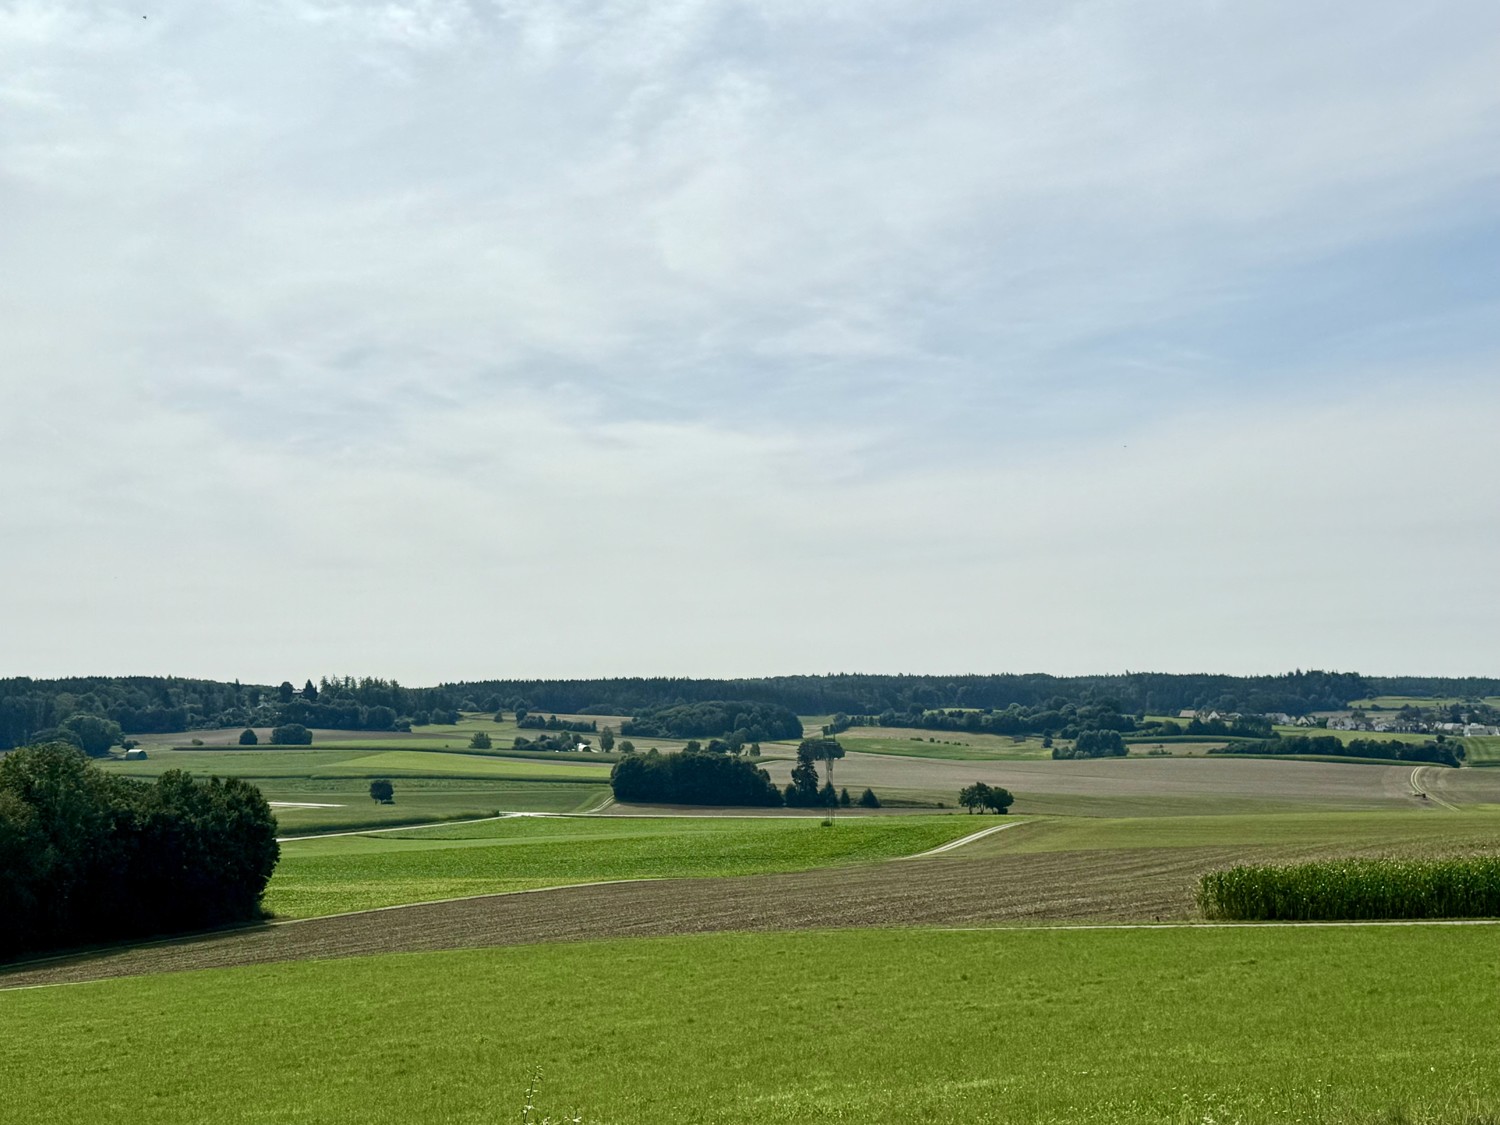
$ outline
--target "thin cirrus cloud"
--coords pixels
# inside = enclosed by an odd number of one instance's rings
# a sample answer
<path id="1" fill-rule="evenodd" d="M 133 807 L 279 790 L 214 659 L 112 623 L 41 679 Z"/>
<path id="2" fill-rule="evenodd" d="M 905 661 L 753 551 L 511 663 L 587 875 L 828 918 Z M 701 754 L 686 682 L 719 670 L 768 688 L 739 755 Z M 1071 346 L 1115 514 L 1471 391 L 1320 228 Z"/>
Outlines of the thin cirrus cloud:
<path id="1" fill-rule="evenodd" d="M 267 678 L 345 669 L 419 680 L 503 674 L 727 673 L 851 669 L 1271 669 L 1319 663 L 1375 671 L 1493 672 L 1485 582 L 1500 550 L 1482 445 L 1468 435 L 1496 416 L 1500 14 L 1491 4 L 938 4 L 329 2 L 304 0 L 146 6 L 13 0 L 0 6 L 0 455 L 6 668 L 11 673 L 162 670 Z M 1445 615 L 1468 628 L 1439 639 L 1429 623 Z"/>

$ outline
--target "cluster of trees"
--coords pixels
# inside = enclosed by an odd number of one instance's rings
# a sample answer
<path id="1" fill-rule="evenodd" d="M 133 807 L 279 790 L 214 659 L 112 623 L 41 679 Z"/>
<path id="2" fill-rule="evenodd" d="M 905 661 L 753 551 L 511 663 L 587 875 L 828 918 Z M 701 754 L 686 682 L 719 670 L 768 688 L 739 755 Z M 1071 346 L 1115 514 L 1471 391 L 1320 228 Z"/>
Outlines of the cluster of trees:
<path id="1" fill-rule="evenodd" d="M 686 751 L 664 755 L 653 749 L 643 754 L 630 755 L 617 762 L 611 772 L 611 786 L 616 799 L 624 802 L 729 806 L 774 807 L 783 804 L 782 794 L 771 781 L 768 774 L 744 759 L 721 754 Z"/>
<path id="2" fill-rule="evenodd" d="M 692 741 L 683 751 L 664 755 L 655 749 L 623 758 L 611 771 L 611 786 L 618 801 L 729 806 L 830 808 L 855 804 L 846 789 L 840 792 L 833 785 L 833 763 L 844 756 L 844 750 L 834 739 L 816 738 L 801 742 L 791 781 L 782 791 L 777 789 L 766 772 L 741 757 L 704 749 Z M 868 787 L 857 801 L 861 807 L 878 808 L 881 802 Z M 820 784 L 818 762 L 826 763 L 827 779 Z"/>
<path id="3" fill-rule="evenodd" d="M 648 709 L 622 724 L 620 733 L 627 736 L 683 739 L 721 737 L 733 745 L 797 738 L 802 736 L 802 724 L 796 713 L 782 705 L 740 701 L 713 700 L 706 702 Z"/>
<path id="4" fill-rule="evenodd" d="M 17 750 L 0 759 L 0 937 L 0 957 L 74 945 L 198 929 L 257 918 L 261 895 L 279 857 L 275 820 L 259 790 L 239 779 L 200 781 L 181 771 L 168 771 L 152 783 L 106 775 L 69 744 L 53 744 Z"/>
<path id="5" fill-rule="evenodd" d="M 895 727 L 967 733 L 1020 736 L 1041 735 L 1074 739 L 1083 731 L 1100 730 L 1132 732 L 1138 729 L 1138 719 L 1121 711 L 1119 703 L 1112 699 L 1075 703 L 1060 697 L 1054 697 L 1035 707 L 1013 704 L 1003 709 L 941 709 L 918 712 L 885 711 L 876 715 L 851 715 L 837 712 L 822 733 L 831 736 L 853 727 Z"/>
<path id="6" fill-rule="evenodd" d="M 552 731 L 597 732 L 596 721 L 579 719 L 560 719 L 555 715 L 543 716 L 524 713 L 516 720 L 517 728 Z"/>
<path id="7" fill-rule="evenodd" d="M 1014 796 L 1006 789 L 998 786 L 994 787 L 982 782 L 977 782 L 962 789 L 959 795 L 959 803 L 972 813 L 976 810 L 989 809 L 999 815 L 1005 815 L 1008 809 L 1014 802 Z"/>
<path id="8" fill-rule="evenodd" d="M 1143 738 L 1156 737 L 1160 738 L 1201 736 L 1269 739 L 1279 737 L 1270 719 L 1262 715 L 1240 715 L 1227 722 L 1223 719 L 1202 719 L 1195 717 L 1184 724 L 1176 720 L 1140 724 L 1136 733 Z"/>
<path id="9" fill-rule="evenodd" d="M 553 734 L 544 734 L 534 739 L 523 736 L 516 736 L 513 741 L 513 748 L 519 750 L 559 752 L 575 751 L 579 741 L 577 735 L 569 731 Z"/>
<path id="10" fill-rule="evenodd" d="M 1447 685 L 1448 681 L 1401 679 L 1402 691 L 1388 686 L 1396 681 L 1347 673 L 1301 670 L 1277 676 L 1238 677 L 1229 675 L 1130 673 L 1108 676 L 1061 677 L 1042 674 L 948 676 L 847 674 L 723 680 L 676 678 L 633 678 L 574 680 L 505 680 L 443 685 L 450 693 L 532 699 L 538 707 L 566 714 L 639 714 L 650 709 L 733 698 L 779 705 L 801 714 L 877 715 L 887 710 L 908 714 L 951 708 L 1002 710 L 1014 704 L 1034 709 L 1057 697 L 1079 705 L 1097 699 L 1115 699 L 1126 713 L 1174 713 L 1187 708 L 1252 713 L 1282 711 L 1293 714 L 1344 708 L 1349 702 L 1377 694 L 1482 696 L 1500 694 L 1500 680 L 1464 680 L 1462 690 L 1436 690 L 1421 685 Z"/>
<path id="11" fill-rule="evenodd" d="M 1208 751 L 1215 754 L 1290 755 L 1338 756 L 1428 763 L 1457 767 L 1465 760 L 1466 752 L 1461 744 L 1440 736 L 1435 740 L 1414 743 L 1396 740 L 1354 739 L 1345 742 L 1332 735 L 1314 736 L 1294 735 L 1273 740 L 1234 743 Z"/>
<path id="12" fill-rule="evenodd" d="M 841 802 L 833 784 L 834 761 L 845 757 L 845 751 L 835 738 L 823 737 L 803 740 L 799 746 L 796 765 L 791 772 L 791 780 L 783 792 L 784 804 L 794 807 L 835 807 Z M 827 778 L 820 788 L 817 768 L 817 762 L 826 762 Z"/>
<path id="13" fill-rule="evenodd" d="M 498 696 L 476 700 L 470 693 L 451 687 L 409 689 L 390 679 L 323 677 L 316 685 L 308 679 L 300 690 L 287 680 L 275 687 L 172 677 L 82 677 L 46 680 L 21 677 L 0 679 L 0 750 L 46 741 L 76 716 L 88 716 L 117 724 L 125 735 L 242 727 L 269 727 L 291 722 L 315 728 L 388 731 L 427 722 L 456 722 L 460 711 L 495 710 L 503 703 Z"/>
<path id="14" fill-rule="evenodd" d="M 1113 730 L 1091 730 L 1080 733 L 1070 745 L 1053 747 L 1051 753 L 1052 759 L 1084 759 L 1106 757 L 1122 757 L 1127 755 L 1128 749 L 1120 733 Z"/>

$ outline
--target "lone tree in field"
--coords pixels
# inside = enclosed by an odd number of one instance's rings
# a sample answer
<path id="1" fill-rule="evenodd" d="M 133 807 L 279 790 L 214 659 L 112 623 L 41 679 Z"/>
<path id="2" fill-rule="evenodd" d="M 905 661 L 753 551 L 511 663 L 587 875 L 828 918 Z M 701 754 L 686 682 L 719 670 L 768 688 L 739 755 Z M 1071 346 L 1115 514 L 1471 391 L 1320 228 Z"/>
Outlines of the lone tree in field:
<path id="1" fill-rule="evenodd" d="M 383 804 L 394 804 L 394 790 L 391 781 L 387 779 L 378 779 L 371 782 L 369 789 L 369 793 L 372 799 Z"/>
<path id="2" fill-rule="evenodd" d="M 989 809 L 1000 815 L 1004 815 L 1009 807 L 1014 801 L 1013 795 L 1007 790 L 1001 787 L 992 787 L 982 782 L 977 782 L 965 788 L 959 793 L 959 803 L 969 809 L 971 814 L 977 809 Z"/>
<path id="3" fill-rule="evenodd" d="M 607 725 L 600 731 L 600 747 L 602 751 L 607 752 L 611 751 L 615 744 L 615 736 L 611 727 Z"/>
<path id="4" fill-rule="evenodd" d="M 259 740 L 256 733 L 253 729 L 247 728 L 240 734 L 238 741 L 239 745 L 257 745 Z"/>
<path id="5" fill-rule="evenodd" d="M 470 749 L 476 749 L 487 750 L 492 748 L 492 740 L 490 735 L 486 732 L 481 730 L 474 733 L 471 738 L 470 745 Z"/>

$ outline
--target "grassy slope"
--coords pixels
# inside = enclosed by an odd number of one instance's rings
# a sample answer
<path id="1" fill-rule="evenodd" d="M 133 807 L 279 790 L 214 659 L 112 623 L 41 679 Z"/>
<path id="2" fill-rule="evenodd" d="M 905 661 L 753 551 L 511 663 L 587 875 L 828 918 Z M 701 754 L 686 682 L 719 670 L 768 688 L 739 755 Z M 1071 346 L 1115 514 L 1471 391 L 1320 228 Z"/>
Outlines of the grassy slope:
<path id="1" fill-rule="evenodd" d="M 1500 985 L 1492 927 L 1390 929 L 1249 929 L 1034 932 L 869 931 L 696 937 L 362 958 L 183 974 L 0 994 L 0 1024 L 27 1049 L 0 1054 L 0 1082 L 10 1125 L 82 1125 L 102 1121 L 268 1123 L 489 1125 L 516 1116 L 532 1069 L 546 1072 L 538 1108 L 555 1115 L 574 1109 L 592 1123 L 963 1122 L 1375 1122 L 1398 1110 L 1421 1122 L 1474 1122 L 1476 1108 L 1500 1105 L 1500 1072 L 1491 1063 L 1495 996 Z"/>
<path id="2" fill-rule="evenodd" d="M 604 880 L 682 876 L 713 876 L 799 870 L 913 854 L 976 830 L 974 817 L 844 817 L 831 829 L 810 818 L 757 819 L 701 818 L 523 818 L 371 836 L 354 836 L 286 843 L 266 897 L 266 906 L 281 916 L 305 917 L 411 902 Z"/>

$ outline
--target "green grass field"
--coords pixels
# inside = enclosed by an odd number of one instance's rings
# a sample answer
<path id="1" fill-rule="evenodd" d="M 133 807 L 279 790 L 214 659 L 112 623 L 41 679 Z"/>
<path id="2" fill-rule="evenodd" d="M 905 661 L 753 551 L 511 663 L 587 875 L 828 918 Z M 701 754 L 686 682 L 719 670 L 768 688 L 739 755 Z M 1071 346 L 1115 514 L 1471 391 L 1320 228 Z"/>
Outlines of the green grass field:
<path id="1" fill-rule="evenodd" d="M 100 763 L 102 769 L 124 776 L 151 779 L 170 769 L 184 769 L 201 776 L 242 777 L 257 785 L 272 804 L 282 834 L 302 834 L 492 815 L 498 811 L 539 812 L 578 812 L 597 806 L 609 796 L 609 765 L 587 756 L 542 755 L 518 758 L 482 754 L 411 749 L 381 750 L 358 742 L 286 749 L 153 749 L 145 761 L 112 760 Z M 396 788 L 395 804 L 381 805 L 367 795 L 370 778 L 391 778 Z"/>
<path id="2" fill-rule="evenodd" d="M 266 907 L 282 917 L 307 917 L 413 902 L 607 880 L 691 876 L 723 876 L 799 870 L 912 855 L 977 830 L 975 818 L 954 816 L 844 817 L 827 829 L 814 817 L 517 818 L 399 832 L 287 842 L 265 898 Z"/>
<path id="3" fill-rule="evenodd" d="M 198 972 L 0 994 L 0 1024 L 22 1049 L 0 1055 L 8 1125 L 93 1125 L 100 1121 L 271 1123 L 484 1125 L 519 1120 L 523 1092 L 535 1068 L 544 1071 L 537 1116 L 578 1112 L 591 1125 L 698 1121 L 726 1125 L 803 1122 L 1196 1123 L 1363 1125 L 1397 1122 L 1467 1125 L 1493 1120 L 1500 1096 L 1492 1043 L 1500 976 L 1495 927 L 1263 928 L 1082 931 L 880 931 L 706 936 L 372 957 Z"/>

